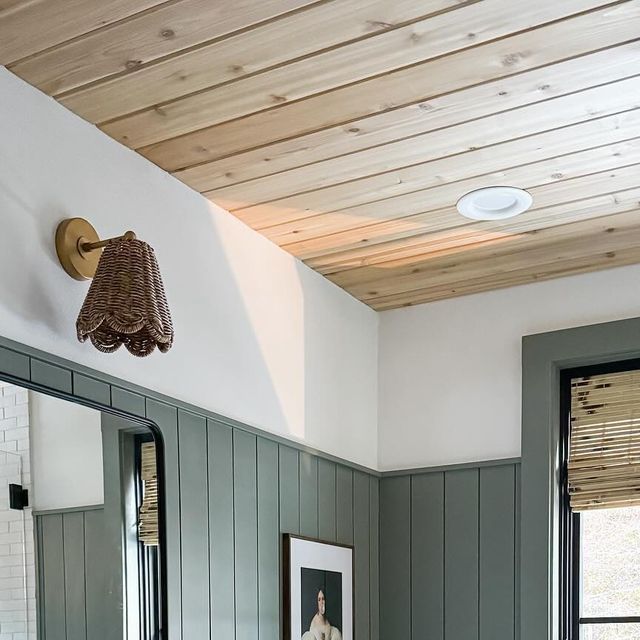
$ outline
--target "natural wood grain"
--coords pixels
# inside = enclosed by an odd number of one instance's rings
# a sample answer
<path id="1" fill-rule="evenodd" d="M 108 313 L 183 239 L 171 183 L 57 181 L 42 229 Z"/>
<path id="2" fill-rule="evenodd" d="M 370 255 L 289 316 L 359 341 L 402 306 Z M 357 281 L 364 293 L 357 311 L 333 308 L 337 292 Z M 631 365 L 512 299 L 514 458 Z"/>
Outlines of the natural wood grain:
<path id="1" fill-rule="evenodd" d="M 456 126 L 421 134 L 364 150 L 305 165 L 276 174 L 209 191 L 208 196 L 214 199 L 221 198 L 222 202 L 245 202 L 257 204 L 358 179 L 364 177 L 497 144 L 518 138 L 579 123 L 598 117 L 640 107 L 640 75 L 627 81 L 601 87 L 504 113 L 497 114 L 480 121 L 475 120 Z M 208 191 L 199 183 L 191 186 L 199 190 Z"/>
<path id="2" fill-rule="evenodd" d="M 430 253 L 453 248 L 464 250 L 474 245 L 511 235 L 537 231 L 543 229 L 609 216 L 640 209 L 640 191 L 636 188 L 538 209 L 525 215 L 523 219 L 510 224 L 495 222 L 481 222 L 455 227 L 441 231 L 414 236 L 405 241 L 393 241 L 376 245 L 365 258 L 352 256 L 330 266 L 318 268 L 318 272 L 328 275 L 362 267 L 390 263 L 397 265 L 415 263 Z"/>
<path id="3" fill-rule="evenodd" d="M 144 155 L 373 308 L 382 310 L 640 261 L 640 31 L 640 0 L 424 0 L 242 0 L 232 3 L 203 0 L 117 0 L 100 6 L 92 0 L 0 0 L 0 62 L 115 138 Z M 533 208 L 514 219 L 473 222 L 459 215 L 454 205 L 461 195 L 479 187 L 505 184 L 526 188 L 533 196 Z"/>
<path id="4" fill-rule="evenodd" d="M 457 102 L 454 97 L 444 103 L 450 108 L 463 114 L 457 121 L 472 118 L 475 101 L 481 104 L 481 114 L 489 113 L 526 103 L 517 99 L 521 90 L 532 95 L 557 91 L 553 70 L 539 69 L 531 85 L 520 85 L 517 78 L 523 72 L 587 54 L 597 49 L 613 46 L 637 36 L 632 14 L 628 21 L 617 13 L 637 8 L 624 3 L 614 12 L 605 9 L 561 23 L 551 25 L 395 72 L 307 99 L 172 139 L 141 149 L 141 153 L 153 161 L 170 169 L 180 168 L 276 140 L 287 139 L 407 105 L 423 103 L 428 105 L 429 117 L 439 117 L 439 102 L 452 92 L 467 89 Z M 630 51 L 615 49 L 609 54 L 605 51 L 597 55 L 596 62 L 616 68 L 618 61 L 628 59 L 631 65 L 640 45 L 635 42 Z M 509 85 L 488 85 L 485 90 L 481 83 L 501 80 Z M 590 56 L 583 60 L 582 73 L 590 68 Z M 527 52 L 526 56 L 518 56 L 516 52 Z"/>
<path id="5" fill-rule="evenodd" d="M 601 5 L 603 0 L 566 0 L 561 3 L 532 3 L 527 0 L 485 0 L 456 10 L 457 19 L 453 21 L 447 13 L 335 49 L 222 87 L 183 98 L 104 125 L 103 130 L 116 139 L 135 149 L 175 136 L 318 93 L 407 66 L 506 35 L 510 32 L 528 28 Z M 617 21 L 619 31 L 635 17 L 640 17 L 640 0 L 630 0 L 628 4 L 606 9 L 600 17 L 602 32 Z M 518 60 L 530 55 L 506 51 L 500 58 L 500 65 L 516 72 Z M 466 84 L 471 84 L 487 78 L 468 69 L 465 75 Z M 459 29 L 459 21 L 464 21 L 465 31 Z M 467 57 L 467 64 L 476 56 Z M 629 38 L 638 34 L 634 29 Z M 546 48 L 554 44 L 544 42 Z M 450 80 L 451 75 L 439 79 Z M 436 77 L 431 82 L 437 87 Z"/>
<path id="6" fill-rule="evenodd" d="M 557 98 L 557 93 L 570 102 L 571 94 L 602 83 L 611 83 L 622 78 L 627 78 L 637 70 L 637 61 L 640 54 L 640 45 L 635 44 L 623 46 L 616 59 L 616 66 L 612 68 L 610 51 L 599 52 L 587 63 L 583 60 L 573 60 L 512 78 L 436 98 L 427 105 L 411 105 L 339 126 L 261 147 L 176 171 L 175 176 L 195 189 L 205 191 L 281 173 L 288 170 L 382 145 L 428 132 L 477 121 L 484 116 L 490 116 L 488 109 L 505 113 L 504 118 L 517 118 L 525 113 L 522 109 L 527 98 L 534 104 Z M 478 129 L 491 121 L 479 122 L 474 131 L 479 134 Z M 547 102 L 550 109 L 565 102 Z M 489 99 L 479 100 L 480 88 Z M 606 95 L 606 101 L 612 98 L 613 86 Z M 505 111 L 514 109 L 518 110 L 507 117 Z M 584 91 L 584 98 L 591 97 L 594 93 Z M 524 92 L 518 89 L 525 86 L 532 91 Z"/>
<path id="7" fill-rule="evenodd" d="M 233 32 L 294 9 L 310 4 L 314 0 L 236 0 L 229 2 L 206 0 L 180 0 L 168 3 L 154 11 L 99 31 L 42 53 L 10 67 L 12 71 L 49 94 L 56 94 L 118 73 L 133 72 L 143 64 L 178 51 Z M 179 83 L 186 70 L 180 69 L 173 78 L 173 83 Z M 92 121 L 99 121 L 78 109 L 79 114 Z"/>
<path id="8" fill-rule="evenodd" d="M 459 0 L 433 0 L 417 3 L 413 0 L 400 0 L 392 3 L 387 0 L 334 0 L 326 3 L 318 4 L 235 35 L 143 67 L 131 74 L 117 77 L 65 95 L 59 100 L 68 107 L 91 121 L 103 121 L 164 102 L 246 76 L 303 56 L 362 37 L 367 37 L 432 13 L 461 5 Z M 99 79 L 94 77 L 99 68 L 92 64 L 84 65 L 85 73 L 81 83 L 77 70 L 77 61 L 68 58 L 66 64 L 75 84 L 60 78 L 64 70 L 54 67 L 55 75 L 51 73 L 50 65 L 33 64 L 26 75 L 32 82 L 34 72 L 40 82 L 33 82 L 46 91 L 53 78 L 58 91 Z M 273 46 L 277 42 L 286 42 L 286 46 Z"/>
<path id="9" fill-rule="evenodd" d="M 493 276 L 484 275 L 461 282 L 456 282 L 444 287 L 427 287 L 407 293 L 399 293 L 370 300 L 366 303 L 376 311 L 382 311 L 436 301 L 466 295 L 478 293 L 548 280 L 634 264 L 640 262 L 640 256 L 637 246 L 612 251 L 600 252 L 597 248 L 593 254 L 574 259 L 560 262 L 556 260 L 549 263 L 541 264 L 534 268 L 517 269 L 504 274 Z"/>
<path id="10" fill-rule="evenodd" d="M 490 180 L 483 178 L 434 189 L 433 197 L 414 198 L 413 213 L 411 208 L 401 209 L 406 215 L 384 217 L 383 210 L 378 222 L 374 218 L 370 221 L 346 218 L 342 226 L 347 229 L 299 242 L 284 245 L 287 251 L 309 262 L 311 266 L 319 269 L 342 261 L 375 255 L 377 244 L 397 241 L 399 245 L 408 245 L 414 236 L 462 225 L 469 223 L 454 208 L 459 193 L 466 192 L 480 184 L 498 184 L 502 181 L 498 178 Z M 559 196 L 575 202 L 584 197 L 582 189 L 584 185 L 594 194 L 607 193 L 635 186 L 633 172 L 625 169 L 629 164 L 640 163 L 640 138 L 631 141 L 586 151 L 555 159 L 553 165 L 548 161 L 510 169 L 502 175 L 503 181 L 512 184 L 520 184 L 527 188 L 535 197 L 534 209 L 560 203 Z M 612 170 L 617 171 L 617 183 L 610 178 Z M 447 197 L 446 190 L 452 192 L 453 197 Z M 605 172 L 596 173 L 603 168 L 607 168 Z"/>
<path id="11" fill-rule="evenodd" d="M 487 221 L 462 225 L 412 238 L 415 242 L 411 247 L 409 242 L 400 248 L 397 243 L 386 243 L 375 247 L 381 251 L 370 256 L 365 262 L 358 265 L 353 262 L 350 267 L 325 272 L 345 286 L 355 283 L 378 279 L 382 273 L 396 269 L 412 269 L 417 265 L 444 256 L 461 256 L 461 260 L 471 255 L 476 247 L 508 245 L 519 237 L 528 238 L 541 237 L 543 242 L 562 236 L 573 224 L 592 221 L 595 225 L 597 220 L 632 211 L 640 212 L 640 186 L 631 189 L 535 209 L 515 220 Z M 557 232 L 550 232 L 554 228 L 558 228 Z"/>
<path id="12" fill-rule="evenodd" d="M 528 189 L 597 172 L 639 162 L 640 140 L 638 138 L 610 145 L 606 145 L 534 163 L 509 168 L 494 175 L 474 177 L 466 180 L 371 203 L 356 207 L 265 229 L 263 233 L 295 255 L 304 258 L 320 255 L 327 250 L 341 251 L 348 248 L 347 234 L 335 238 L 331 237 L 352 230 L 361 229 L 351 237 L 362 237 L 368 226 L 417 215 L 448 207 L 453 208 L 461 193 L 465 193 L 481 185 L 516 184 Z"/>
<path id="13" fill-rule="evenodd" d="M 557 156 L 576 152 L 587 147 L 609 144 L 640 135 L 640 110 L 637 109 L 605 117 L 484 148 L 384 173 L 251 207 L 237 208 L 237 203 L 216 198 L 215 202 L 226 209 L 234 210 L 234 214 L 254 228 L 261 229 L 290 221 L 299 220 L 323 213 L 354 207 L 362 204 L 469 178 L 475 175 L 484 175 L 526 162 L 530 163 Z"/>
<path id="14" fill-rule="evenodd" d="M 636 210 L 605 218 L 570 224 L 532 234 L 522 234 L 487 242 L 477 248 L 466 249 L 464 255 L 436 255 L 408 267 L 377 269 L 377 277 L 370 273 L 366 276 L 368 280 L 346 285 L 348 271 L 330 278 L 345 287 L 354 295 L 366 301 L 389 295 L 406 293 L 426 287 L 447 287 L 456 282 L 461 283 L 470 278 L 503 275 L 511 270 L 534 269 L 542 264 L 550 264 L 634 247 L 637 255 L 640 259 L 640 223 Z"/>
<path id="15" fill-rule="evenodd" d="M 0 64 L 7 65 L 25 57 L 117 21 L 121 20 L 157 5 L 164 4 L 163 0 L 26 0 L 6 2 L 0 7 Z"/>

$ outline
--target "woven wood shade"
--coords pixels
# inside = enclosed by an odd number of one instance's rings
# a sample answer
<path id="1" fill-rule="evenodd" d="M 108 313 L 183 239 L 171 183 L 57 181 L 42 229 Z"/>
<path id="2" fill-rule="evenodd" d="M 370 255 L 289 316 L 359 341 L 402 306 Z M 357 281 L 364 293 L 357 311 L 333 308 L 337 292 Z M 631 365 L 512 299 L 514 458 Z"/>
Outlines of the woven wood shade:
<path id="1" fill-rule="evenodd" d="M 578 512 L 593 509 L 640 505 L 640 370 L 589 377 L 576 378 L 571 381 L 571 419 L 568 470 L 568 481 L 571 507 Z"/>
<path id="2" fill-rule="evenodd" d="M 150 442 L 141 444 L 141 473 L 143 485 L 143 498 L 139 513 L 138 536 L 139 540 L 147 546 L 155 546 L 159 544 L 158 496 L 158 490 L 156 456 L 156 452 L 155 443 Z"/>
<path id="3" fill-rule="evenodd" d="M 98 350 L 107 353 L 113 352 L 123 345 L 135 356 L 148 356 L 157 347 L 162 352 L 168 351 L 173 343 L 174 331 L 158 266 L 153 249 L 146 243 L 137 239 L 119 238 L 109 241 L 103 251 L 94 277 L 76 323 L 78 339 L 83 343 L 88 337 Z"/>

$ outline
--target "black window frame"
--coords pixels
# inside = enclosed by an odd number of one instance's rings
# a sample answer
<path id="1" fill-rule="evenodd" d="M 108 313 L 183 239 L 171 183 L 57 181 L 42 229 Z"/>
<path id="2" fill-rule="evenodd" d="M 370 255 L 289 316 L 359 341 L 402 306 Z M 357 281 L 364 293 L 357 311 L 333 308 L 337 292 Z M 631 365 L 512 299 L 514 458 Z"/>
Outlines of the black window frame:
<path id="1" fill-rule="evenodd" d="M 580 617 L 580 570 L 581 562 L 580 553 L 581 549 L 580 532 L 581 528 L 580 513 L 573 513 L 570 507 L 567 479 L 570 429 L 571 391 L 571 380 L 575 378 L 636 370 L 640 370 L 640 358 L 562 370 L 560 374 L 560 471 L 559 475 L 560 485 L 559 523 L 560 557 L 560 636 L 561 640 L 581 640 L 580 624 L 599 624 L 640 623 L 640 616 Z"/>
<path id="2" fill-rule="evenodd" d="M 158 588 L 160 584 L 161 570 L 161 559 L 159 546 L 147 546 L 138 539 L 138 572 L 140 603 L 140 638 L 144 640 L 159 640 L 163 637 L 162 628 L 162 613 L 163 609 L 162 596 L 162 589 Z M 142 443 L 157 442 L 152 433 L 134 435 L 135 467 L 135 489 L 137 514 L 142 504 L 143 494 L 142 465 Z M 156 447 L 156 456 L 158 451 Z"/>

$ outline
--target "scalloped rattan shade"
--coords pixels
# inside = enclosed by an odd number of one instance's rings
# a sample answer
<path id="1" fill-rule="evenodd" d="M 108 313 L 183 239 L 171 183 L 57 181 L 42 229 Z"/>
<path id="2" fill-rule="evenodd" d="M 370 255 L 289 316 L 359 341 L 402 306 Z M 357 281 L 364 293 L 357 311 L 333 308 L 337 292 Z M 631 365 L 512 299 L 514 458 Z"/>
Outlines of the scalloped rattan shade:
<path id="1" fill-rule="evenodd" d="M 568 481 L 571 507 L 577 511 L 605 508 L 640 505 L 640 370 L 578 378 L 571 380 L 571 418 L 568 472 Z"/>
<path id="2" fill-rule="evenodd" d="M 88 337 L 98 350 L 107 353 L 113 352 L 124 344 L 128 351 L 137 356 L 147 356 L 157 347 L 162 352 L 168 351 L 173 343 L 174 331 L 158 266 L 153 249 L 146 243 L 137 239 L 118 238 L 109 241 L 103 250 L 96 272 L 76 323 L 78 339 L 83 343 Z"/>

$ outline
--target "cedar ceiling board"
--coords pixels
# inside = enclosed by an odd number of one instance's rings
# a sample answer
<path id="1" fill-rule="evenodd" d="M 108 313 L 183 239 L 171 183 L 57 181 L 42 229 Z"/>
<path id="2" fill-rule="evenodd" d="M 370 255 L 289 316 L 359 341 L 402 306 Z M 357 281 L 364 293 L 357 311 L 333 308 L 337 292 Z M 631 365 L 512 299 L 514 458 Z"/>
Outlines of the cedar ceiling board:
<path id="1" fill-rule="evenodd" d="M 0 9 L 0 64 L 7 65 L 42 50 L 59 44 L 156 6 L 165 3 L 159 0 L 26 0 L 10 3 Z"/>
<path id="2" fill-rule="evenodd" d="M 441 287 L 476 277 L 481 273 L 485 276 L 493 276 L 512 270 L 537 267 L 542 264 L 591 256 L 603 252 L 614 252 L 619 249 L 635 248 L 640 258 L 640 223 L 637 210 L 596 220 L 566 225 L 535 234 L 522 234 L 488 242 L 477 248 L 469 248 L 457 255 L 435 256 L 411 266 L 397 269 L 377 268 L 378 278 L 372 273 L 367 274 L 368 280 L 359 282 L 347 281 L 344 276 L 350 272 L 330 276 L 330 280 L 343 287 L 356 297 L 364 301 L 387 295 L 395 295 L 426 287 Z"/>
<path id="3" fill-rule="evenodd" d="M 332 253 L 340 253 L 343 257 L 346 250 L 362 248 L 365 242 L 368 248 L 374 245 L 409 238 L 466 224 L 466 219 L 458 215 L 453 205 L 444 208 L 428 211 L 424 213 L 394 221 L 390 221 L 338 234 L 339 238 L 328 236 L 328 240 L 307 253 L 313 254 L 305 259 L 314 267 L 319 267 L 317 261 L 309 258 L 324 258 L 323 264 L 331 263 L 333 258 L 327 257 Z M 545 185 L 528 187 L 535 199 L 534 207 L 544 207 L 565 202 L 578 202 L 583 199 L 635 188 L 639 184 L 640 164 L 608 169 L 600 173 L 593 173 L 564 180 L 547 180 Z"/>
<path id="4" fill-rule="evenodd" d="M 166 3 L 152 11 L 97 31 L 84 37 L 36 55 L 29 59 L 9 67 L 13 72 L 49 94 L 55 94 L 115 74 L 134 70 L 141 65 L 183 49 L 194 46 L 308 4 L 313 0 L 235 0 L 231 2 L 216 0 L 181 0 Z"/>
<path id="5" fill-rule="evenodd" d="M 214 200 L 220 198 L 222 202 L 258 204 L 360 178 L 492 145 L 589 120 L 598 117 L 640 107 L 640 76 L 613 86 L 604 86 L 553 100 L 524 107 L 513 112 L 496 114 L 483 119 L 398 140 L 373 148 L 355 152 L 230 186 L 207 191 L 207 196 Z"/>
<path id="6" fill-rule="evenodd" d="M 492 186 L 503 184 L 515 184 L 528 189 L 555 182 L 595 173 L 604 169 L 619 167 L 639 162 L 640 138 L 633 138 L 625 141 L 584 150 L 535 163 L 513 167 L 488 175 L 477 176 L 466 180 L 367 204 L 361 206 L 308 218 L 283 225 L 270 227 L 262 231 L 264 235 L 298 257 L 305 259 L 322 253 L 323 249 L 339 246 L 349 236 L 345 235 L 334 238 L 338 234 L 359 229 L 356 234 L 366 233 L 365 228 L 377 224 L 399 219 L 406 219 L 448 206 L 453 208 L 461 193 L 466 193 L 481 184 Z"/>
<path id="7" fill-rule="evenodd" d="M 132 73 L 69 92 L 60 99 L 64 105 L 92 121 L 111 119 L 252 74 L 318 51 L 364 37 L 368 37 L 397 25 L 424 18 L 425 14 L 433 13 L 461 5 L 459 0 L 433 0 L 427 3 L 413 0 L 332 0 L 262 24 L 236 35 L 170 57 L 136 70 Z M 52 71 L 42 68 L 35 59 L 30 62 L 30 68 L 13 69 L 46 91 Z M 85 68 L 84 81 L 57 83 L 59 92 L 97 79 L 93 66 L 89 63 Z M 68 56 L 66 74 L 75 74 L 75 59 Z M 286 47 L 277 45 L 286 41 Z"/>
<path id="8" fill-rule="evenodd" d="M 598 250 L 605 250 L 605 240 L 619 242 L 620 236 L 630 229 L 640 229 L 640 221 L 638 217 L 638 206 L 635 202 L 635 207 L 614 215 L 561 225 L 532 232 L 511 233 L 507 232 L 497 233 L 490 238 L 473 245 L 463 247 L 455 246 L 439 249 L 424 255 L 414 262 L 406 264 L 385 263 L 380 265 L 367 266 L 329 275 L 331 280 L 361 298 L 366 298 L 370 289 L 376 289 L 375 296 L 398 292 L 415 288 L 415 283 L 428 280 L 430 286 L 435 286 L 448 282 L 454 275 L 459 281 L 473 276 L 475 270 L 481 267 L 498 272 L 508 265 L 516 262 L 518 269 L 544 262 L 544 251 L 570 246 L 572 251 L 579 249 L 585 255 L 594 251 L 594 245 L 589 245 L 585 238 L 592 238 L 596 234 L 601 234 L 603 239 L 597 244 Z M 483 267 L 484 262 L 490 263 Z"/>
<path id="9" fill-rule="evenodd" d="M 348 257 L 329 267 L 315 269 L 323 275 L 334 274 L 352 269 L 385 263 L 402 264 L 412 264 L 430 253 L 454 247 L 463 247 L 487 241 L 499 235 L 524 233 L 585 220 L 609 216 L 640 208 L 640 188 L 634 189 L 598 196 L 578 202 L 565 203 L 529 212 L 525 219 L 517 223 L 506 224 L 505 221 L 492 221 L 459 226 L 440 232 L 436 232 L 414 237 L 411 242 L 391 242 L 375 246 L 375 250 L 362 257 Z"/>
<path id="10" fill-rule="evenodd" d="M 640 17 L 639 3 L 627 3 L 540 28 L 404 69 L 294 103 L 288 104 L 220 125 L 210 127 L 140 149 L 141 153 L 160 166 L 167 169 L 184 168 L 216 157 L 216 153 L 227 155 L 233 151 L 320 130 L 407 105 L 433 101 L 444 94 L 503 79 L 571 58 L 584 55 L 637 38 L 637 22 Z M 477 90 L 483 101 L 495 100 L 494 112 L 500 110 L 499 103 L 510 105 L 509 96 L 501 96 L 499 101 L 492 86 L 487 96 L 479 86 Z M 469 114 L 471 101 L 463 97 L 457 106 L 452 100 L 448 104 Z M 609 59 L 615 68 L 618 57 L 615 51 Z M 527 88 L 535 94 L 539 89 L 538 84 Z M 478 99 L 473 91 L 469 98 Z M 588 70 L 589 57 L 584 60 Z M 553 85 L 553 79 L 544 82 Z"/>
<path id="11" fill-rule="evenodd" d="M 386 144 L 394 141 L 465 124 L 499 113 L 505 114 L 529 105 L 538 104 L 632 76 L 637 71 L 640 54 L 640 42 L 619 47 L 616 54 L 611 50 L 594 54 L 588 60 L 576 59 L 502 80 L 436 98 L 428 104 L 415 104 L 355 121 L 228 156 L 175 171 L 173 175 L 196 190 L 205 191 L 280 173 L 284 171 Z M 518 111 L 511 116 L 518 117 L 523 111 Z"/>
<path id="12" fill-rule="evenodd" d="M 408 264 L 417 258 L 444 247 L 461 246 L 493 237 L 495 233 L 522 233 L 620 213 L 640 206 L 640 187 L 630 188 L 576 200 L 531 209 L 514 220 L 495 220 L 461 223 L 440 229 L 374 245 L 370 247 L 362 246 L 332 254 L 310 259 L 307 264 L 323 275 L 360 267 L 388 262 L 399 263 L 403 261 Z M 434 216 L 446 221 L 452 213 L 451 209 L 434 212 Z"/>
<path id="13" fill-rule="evenodd" d="M 640 262 L 639 233 L 637 228 L 632 231 L 626 230 L 627 238 L 619 236 L 601 246 L 598 234 L 594 234 L 586 239 L 583 244 L 592 244 L 591 251 L 576 249 L 573 257 L 565 259 L 564 255 L 572 255 L 570 243 L 556 249 L 551 247 L 534 258 L 531 265 L 523 267 L 517 266 L 517 260 L 513 260 L 498 271 L 487 266 L 492 260 L 482 261 L 469 277 L 458 278 L 454 276 L 440 284 L 430 286 L 427 279 L 418 287 L 386 295 L 366 297 L 363 301 L 377 309 L 381 303 L 395 301 L 394 306 L 401 306 L 409 302 L 418 303 L 450 297 L 454 294 L 473 293 L 501 287 L 514 286 L 523 283 L 519 275 L 536 274 L 538 280 L 545 274 L 545 279 L 567 275 L 567 270 L 580 264 L 583 272 Z M 349 291 L 355 297 L 355 292 Z"/>
<path id="14" fill-rule="evenodd" d="M 565 0 L 561 3 L 532 3 L 528 0 L 485 0 L 474 4 L 362 40 L 247 78 L 189 96 L 104 124 L 101 128 L 112 137 L 135 149 L 221 122 L 362 80 L 468 47 L 469 42 L 477 43 L 504 36 L 510 33 L 602 5 L 602 0 Z M 640 16 L 640 0 L 629 0 L 627 12 L 617 6 L 605 10 L 610 14 L 617 16 L 620 30 L 636 13 Z M 521 57 L 529 57 L 530 52 L 507 52 L 501 64 L 511 68 Z M 473 47 L 468 61 L 476 55 Z M 466 28 L 461 30 L 459 21 L 463 21 Z M 473 84 L 483 78 L 476 76 Z M 630 37 L 638 34 L 636 29 Z"/>
<path id="15" fill-rule="evenodd" d="M 443 300 L 451 298 L 548 280 L 640 263 L 640 256 L 637 246 L 610 252 L 599 252 L 592 255 L 560 263 L 556 261 L 530 269 L 513 270 L 508 273 L 492 277 L 482 275 L 464 282 L 453 283 L 447 287 L 425 288 L 408 293 L 402 293 L 370 300 L 366 303 L 377 312 Z"/>
<path id="16" fill-rule="evenodd" d="M 555 156 L 578 152 L 586 146 L 600 146 L 639 136 L 640 110 L 636 109 L 523 138 L 427 162 L 341 184 L 256 206 L 233 211 L 236 216 L 254 228 L 261 229 L 288 221 L 298 220 L 320 214 L 356 206 L 369 202 L 462 180 L 522 164 L 524 160 L 527 164 Z M 227 209 L 234 208 L 232 203 L 216 198 L 215 202 Z"/>

